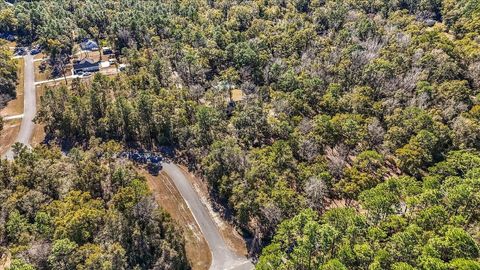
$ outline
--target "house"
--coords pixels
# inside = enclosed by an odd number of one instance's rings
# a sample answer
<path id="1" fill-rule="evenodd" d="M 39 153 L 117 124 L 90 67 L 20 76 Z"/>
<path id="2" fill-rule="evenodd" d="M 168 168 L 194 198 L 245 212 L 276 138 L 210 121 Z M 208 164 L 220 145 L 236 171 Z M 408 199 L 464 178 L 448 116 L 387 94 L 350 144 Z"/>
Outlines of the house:
<path id="1" fill-rule="evenodd" d="M 82 74 L 88 72 L 98 72 L 100 69 L 100 62 L 96 62 L 91 59 L 82 59 L 84 60 L 74 62 L 73 66 L 74 70 L 74 74 Z"/>
<path id="2" fill-rule="evenodd" d="M 82 50 L 91 51 L 97 51 L 99 50 L 99 46 L 98 45 L 95 41 L 89 39 L 84 41 L 80 44 L 80 46 Z"/>

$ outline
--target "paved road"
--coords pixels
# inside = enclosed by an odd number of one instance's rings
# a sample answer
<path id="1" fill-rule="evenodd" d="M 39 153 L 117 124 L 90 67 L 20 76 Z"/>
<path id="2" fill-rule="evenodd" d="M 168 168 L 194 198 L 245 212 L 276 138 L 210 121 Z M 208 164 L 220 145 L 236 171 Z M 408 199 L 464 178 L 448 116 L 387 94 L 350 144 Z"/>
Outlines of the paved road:
<path id="1" fill-rule="evenodd" d="M 42 81 L 38 81 L 33 84 L 38 85 L 39 85 L 47 83 L 58 82 L 64 81 L 66 78 L 67 80 L 69 79 L 82 78 L 78 75 L 68 75 L 70 76 L 56 78 L 54 79 L 46 80 Z"/>
<path id="2" fill-rule="evenodd" d="M 218 228 L 208 210 L 183 172 L 177 165 L 170 163 L 163 163 L 163 171 L 169 175 L 180 193 L 186 202 L 198 224 L 210 248 L 212 255 L 212 264 L 209 270 L 248 270 L 253 269 L 253 264 L 246 258 L 235 254 L 227 245 L 221 236 Z"/>
<path id="3" fill-rule="evenodd" d="M 201 200 L 191 184 L 180 169 L 176 165 L 169 163 L 165 163 L 162 170 L 168 174 L 176 186 L 181 195 L 184 199 L 189 207 L 201 230 L 210 248 L 212 255 L 212 264 L 209 270 L 248 270 L 255 269 L 253 265 L 247 258 L 236 255 L 227 245 L 221 236 L 218 228 L 216 224 L 213 220 L 208 210 Z M 172 78 L 177 88 L 184 88 L 180 77 L 177 71 L 172 70 Z"/>
<path id="4" fill-rule="evenodd" d="M 29 54 L 24 56 L 25 73 L 24 74 L 24 111 L 21 126 L 16 141 L 28 146 L 30 145 L 30 140 L 32 137 L 35 125 L 33 122 L 36 112 L 36 93 L 34 71 L 33 56 Z M 11 148 L 5 155 L 7 159 L 13 159 L 13 153 Z"/>
<path id="5" fill-rule="evenodd" d="M 20 115 L 14 115 L 4 116 L 3 119 L 4 121 L 8 121 L 12 120 L 21 119 L 23 118 L 23 114 L 18 114 Z"/>
<path id="6" fill-rule="evenodd" d="M 171 163 L 165 163 L 163 167 L 165 172 L 170 176 L 178 190 L 186 202 L 198 224 L 210 248 L 212 255 L 212 264 L 209 270 L 250 270 L 254 268 L 252 263 L 246 258 L 235 254 L 228 246 L 220 234 L 219 229 L 213 219 L 208 210 L 183 172 L 179 167 Z M 24 95 L 24 112 L 19 134 L 16 141 L 28 146 L 34 130 L 35 125 L 33 122 L 36 112 L 36 93 L 34 74 L 33 56 L 29 54 L 24 57 L 25 62 Z M 5 156 L 9 159 L 13 159 L 13 153 L 10 149 Z"/>

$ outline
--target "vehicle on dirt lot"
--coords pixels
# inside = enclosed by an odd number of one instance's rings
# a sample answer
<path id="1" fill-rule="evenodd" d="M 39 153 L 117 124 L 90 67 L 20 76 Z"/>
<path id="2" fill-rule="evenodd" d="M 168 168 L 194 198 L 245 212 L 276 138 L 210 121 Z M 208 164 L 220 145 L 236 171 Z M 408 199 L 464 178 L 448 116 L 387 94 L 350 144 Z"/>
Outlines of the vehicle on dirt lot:
<path id="1" fill-rule="evenodd" d="M 158 176 L 160 172 L 162 169 L 162 165 L 158 163 L 153 163 L 149 162 L 147 165 L 147 169 L 150 174 L 154 176 Z"/>

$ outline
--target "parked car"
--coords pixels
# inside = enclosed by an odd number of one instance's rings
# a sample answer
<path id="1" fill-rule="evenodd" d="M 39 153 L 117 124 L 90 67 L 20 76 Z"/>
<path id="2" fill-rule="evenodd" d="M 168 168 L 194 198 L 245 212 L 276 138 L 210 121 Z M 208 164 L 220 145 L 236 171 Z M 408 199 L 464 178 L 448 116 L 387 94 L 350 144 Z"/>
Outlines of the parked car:
<path id="1" fill-rule="evenodd" d="M 102 50 L 104 55 L 109 55 L 113 54 L 113 50 L 111 48 L 107 47 L 103 47 Z"/>
<path id="2" fill-rule="evenodd" d="M 158 176 L 160 171 L 161 171 L 162 167 L 163 166 L 158 163 L 148 163 L 147 165 L 147 169 L 150 174 L 154 176 Z"/>
<path id="3" fill-rule="evenodd" d="M 16 49 L 15 47 L 14 55 L 18 56 L 22 56 L 27 54 L 27 51 L 24 49 L 26 48 L 18 47 Z"/>
<path id="4" fill-rule="evenodd" d="M 153 163 L 157 164 L 161 162 L 162 160 L 163 159 L 159 156 L 152 155 L 154 156 L 150 156 L 149 159 L 151 163 Z"/>
<path id="5" fill-rule="evenodd" d="M 12 42 L 16 40 L 16 37 L 13 35 L 7 35 L 5 38 L 6 40 Z"/>
<path id="6" fill-rule="evenodd" d="M 134 153 L 136 152 L 132 153 L 130 156 L 130 160 L 131 159 L 136 162 L 140 162 L 139 161 L 141 157 L 142 156 L 138 153 Z"/>
<path id="7" fill-rule="evenodd" d="M 80 76 L 85 77 L 89 77 L 93 74 L 90 72 L 85 72 Z M 81 72 L 80 70 L 79 74 Z"/>
<path id="8" fill-rule="evenodd" d="M 42 52 L 43 51 L 39 48 L 35 48 L 31 50 L 31 54 L 34 55 L 36 55 Z"/>

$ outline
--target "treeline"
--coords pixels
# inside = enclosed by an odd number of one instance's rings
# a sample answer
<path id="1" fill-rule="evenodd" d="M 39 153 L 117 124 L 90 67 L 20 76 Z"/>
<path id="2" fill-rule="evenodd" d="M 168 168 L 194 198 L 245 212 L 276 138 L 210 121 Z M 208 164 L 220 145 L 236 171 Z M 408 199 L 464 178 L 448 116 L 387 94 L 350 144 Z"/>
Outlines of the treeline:
<path id="1" fill-rule="evenodd" d="M 84 269 L 190 269 L 185 254 L 183 237 L 175 227 L 170 217 L 155 202 L 148 190 L 145 179 L 126 161 L 117 160 L 115 156 L 121 148 L 117 143 L 93 144 L 89 151 L 74 149 L 66 157 L 57 149 L 37 148 L 32 151 L 16 145 L 15 150 L 17 156 L 13 162 L 4 160 L 0 161 L 0 245 L 11 257 L 11 270 L 55 269 L 59 270 Z"/>
<path id="2" fill-rule="evenodd" d="M 11 58 L 14 57 L 7 46 L 5 46 L 0 40 L 0 109 L 4 107 L 8 101 L 16 97 L 17 72 L 17 61 Z"/>
<path id="3" fill-rule="evenodd" d="M 47 31 L 49 24 L 75 31 L 80 36 L 98 37 L 121 51 L 129 64 L 127 74 L 111 78 L 97 76 L 87 86 L 75 81 L 69 89 L 65 87 L 48 90 L 42 100 L 42 108 L 38 120 L 46 124 L 47 131 L 52 138 L 87 145 L 91 137 L 134 143 L 147 147 L 169 144 L 176 146 L 183 158 L 209 182 L 213 196 L 233 212 L 235 222 L 253 236 L 251 250 L 254 255 L 271 240 L 278 225 L 287 219 L 294 218 L 302 209 L 311 208 L 320 216 L 315 222 L 322 225 L 323 212 L 337 204 L 356 208 L 359 213 L 368 207 L 362 200 L 368 191 L 385 188 L 386 183 L 409 179 L 423 188 L 430 178 L 428 169 L 443 161 L 448 154 L 458 150 L 474 153 L 480 149 L 480 105 L 478 101 L 480 82 L 479 5 L 471 1 L 229 1 L 85 1 L 23 2 L 14 8 L 14 14 L 43 12 L 38 25 Z M 25 35 L 41 41 L 70 35 L 35 30 Z M 233 90 L 241 90 L 244 96 L 236 105 L 231 116 L 226 112 Z M 477 246 L 479 241 L 475 232 L 464 229 Z M 110 14 L 101 21 L 90 17 L 104 12 Z M 61 9 L 65 16 L 48 16 L 54 9 Z M 411 219 L 405 217 L 405 224 L 421 226 Z M 441 182 L 431 189 L 443 192 Z M 456 215 L 444 210 L 448 221 Z M 448 265 L 450 259 L 434 255 Z M 365 227 L 376 228 L 367 218 Z M 89 14 L 79 15 L 82 10 L 92 10 Z M 469 252 L 471 258 L 478 259 L 478 254 Z M 348 268 L 355 264 L 340 261 Z M 85 29 L 87 25 L 96 31 L 89 32 Z M 427 269 L 419 263 L 411 266 Z M 371 250 L 380 252 L 382 246 Z"/>
<path id="4" fill-rule="evenodd" d="M 6 106 L 7 102 L 11 100 L 16 97 L 17 71 L 17 61 L 12 59 L 12 54 L 8 48 L 0 40 L 0 109 L 2 109 Z M 0 130 L 4 129 L 3 128 L 3 120 L 0 116 Z"/>

